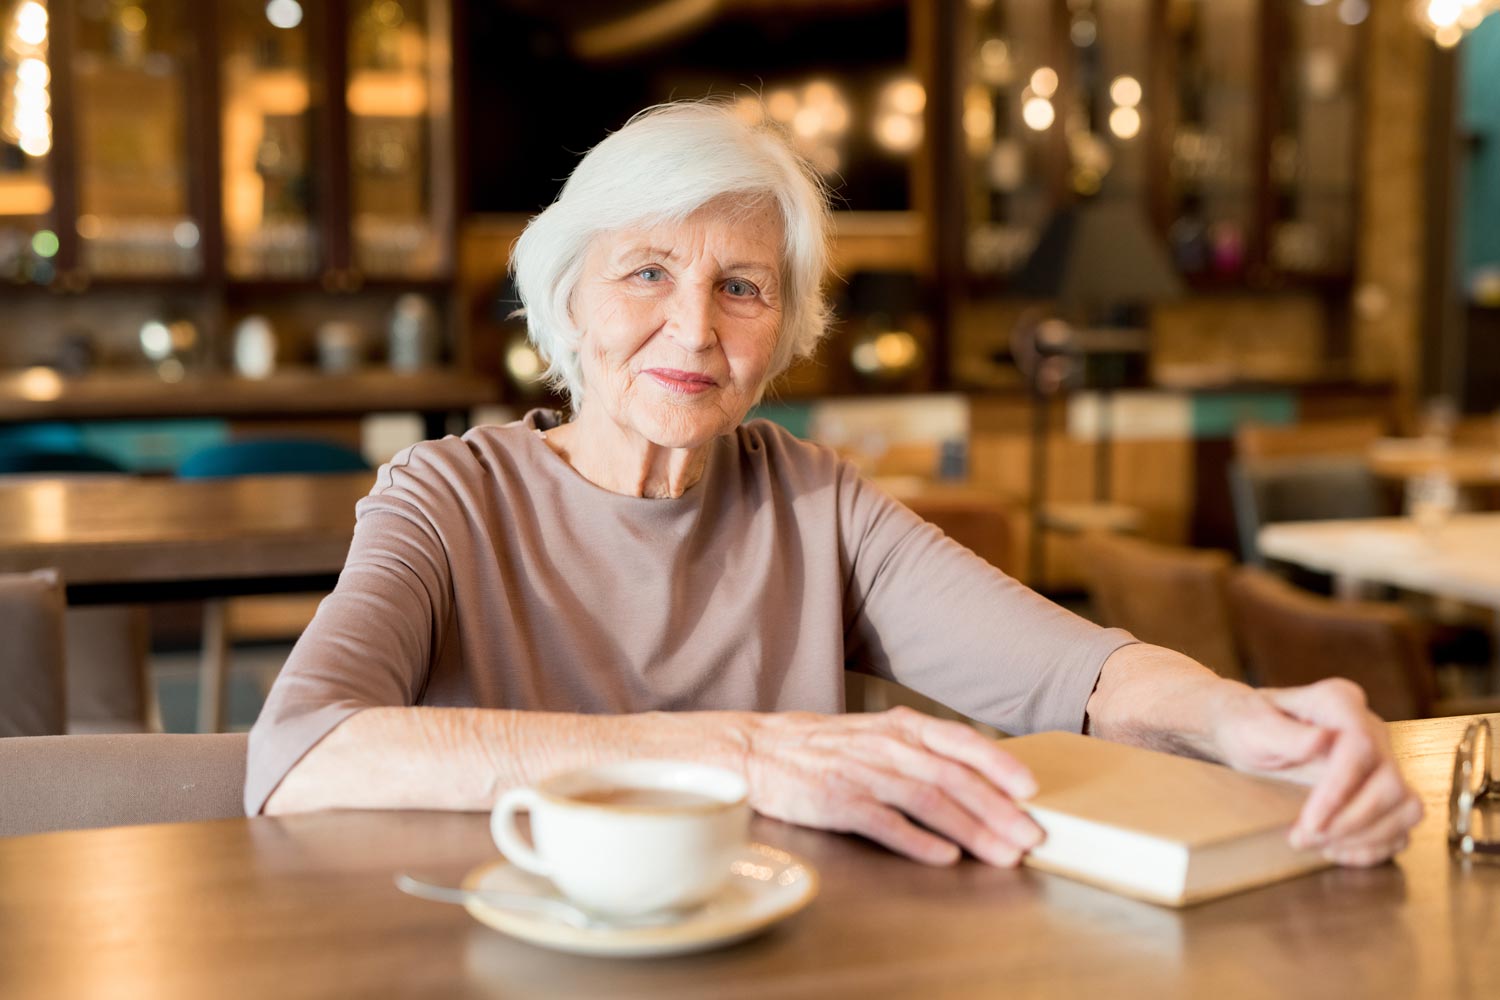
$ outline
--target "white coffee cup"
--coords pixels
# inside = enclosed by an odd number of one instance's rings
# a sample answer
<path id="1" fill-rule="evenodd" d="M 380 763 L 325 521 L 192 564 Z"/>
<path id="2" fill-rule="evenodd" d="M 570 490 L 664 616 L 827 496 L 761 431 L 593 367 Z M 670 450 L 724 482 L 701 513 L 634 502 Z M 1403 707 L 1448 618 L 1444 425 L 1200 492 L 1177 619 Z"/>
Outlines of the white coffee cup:
<path id="1" fill-rule="evenodd" d="M 632 760 L 554 775 L 533 788 L 514 789 L 501 796 L 491 816 L 491 832 L 498 847 L 515 866 L 551 880 L 563 894 L 582 907 L 609 916 L 632 916 L 702 904 L 720 890 L 731 874 L 731 865 L 747 842 L 749 812 L 746 781 L 732 771 L 697 763 L 662 760 Z M 520 812 L 530 812 L 533 847 L 521 838 L 515 822 Z"/>

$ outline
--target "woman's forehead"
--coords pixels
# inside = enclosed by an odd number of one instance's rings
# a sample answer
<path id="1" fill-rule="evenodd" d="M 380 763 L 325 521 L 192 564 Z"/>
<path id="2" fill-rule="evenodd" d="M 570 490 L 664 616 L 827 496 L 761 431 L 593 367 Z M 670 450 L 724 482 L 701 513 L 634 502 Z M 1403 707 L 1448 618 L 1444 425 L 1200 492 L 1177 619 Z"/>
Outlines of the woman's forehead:
<path id="1" fill-rule="evenodd" d="M 784 244 L 780 215 L 773 203 L 763 203 L 752 208 L 721 206 L 710 203 L 684 219 L 659 221 L 600 233 L 595 246 L 613 261 L 639 257 L 673 261 L 708 255 L 725 264 L 748 264 L 770 268 L 780 267 Z"/>

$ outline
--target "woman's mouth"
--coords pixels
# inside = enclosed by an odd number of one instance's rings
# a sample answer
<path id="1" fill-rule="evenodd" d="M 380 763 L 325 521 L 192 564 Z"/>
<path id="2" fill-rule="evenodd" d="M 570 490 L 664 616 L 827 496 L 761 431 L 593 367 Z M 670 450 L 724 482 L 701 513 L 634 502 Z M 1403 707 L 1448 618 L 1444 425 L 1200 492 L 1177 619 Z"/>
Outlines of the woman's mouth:
<path id="1" fill-rule="evenodd" d="M 666 368 L 645 369 L 645 373 L 668 391 L 691 395 L 701 393 L 717 386 L 717 381 L 706 374 Z"/>

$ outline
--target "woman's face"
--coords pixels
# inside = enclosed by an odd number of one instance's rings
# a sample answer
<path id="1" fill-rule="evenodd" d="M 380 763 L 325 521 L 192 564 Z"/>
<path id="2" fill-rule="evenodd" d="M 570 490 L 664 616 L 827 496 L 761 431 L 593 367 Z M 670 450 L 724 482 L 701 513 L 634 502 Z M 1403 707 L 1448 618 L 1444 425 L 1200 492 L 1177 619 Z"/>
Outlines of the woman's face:
<path id="1" fill-rule="evenodd" d="M 579 330 L 584 420 L 607 414 L 621 429 L 663 448 L 695 448 L 736 427 L 758 396 L 778 340 L 782 321 L 781 256 L 784 230 L 774 203 L 765 200 L 746 210 L 719 201 L 711 202 L 682 222 L 604 233 L 593 241 L 571 306 Z"/>

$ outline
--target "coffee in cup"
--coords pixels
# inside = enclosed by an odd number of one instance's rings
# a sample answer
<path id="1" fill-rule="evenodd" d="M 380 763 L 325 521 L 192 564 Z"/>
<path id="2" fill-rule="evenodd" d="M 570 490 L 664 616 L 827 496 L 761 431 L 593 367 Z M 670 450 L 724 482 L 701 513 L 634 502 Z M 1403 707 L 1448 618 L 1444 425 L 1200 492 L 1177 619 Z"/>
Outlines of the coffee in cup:
<path id="1" fill-rule="evenodd" d="M 497 846 L 516 867 L 549 879 L 576 904 L 603 915 L 624 917 L 695 906 L 711 898 L 729 879 L 732 863 L 747 844 L 749 812 L 745 779 L 733 772 L 709 765 L 665 760 L 633 760 L 604 765 L 552 776 L 532 788 L 514 789 L 501 796 L 492 814 L 491 829 Z M 533 845 L 523 842 L 515 823 L 521 812 L 530 812 Z"/>

